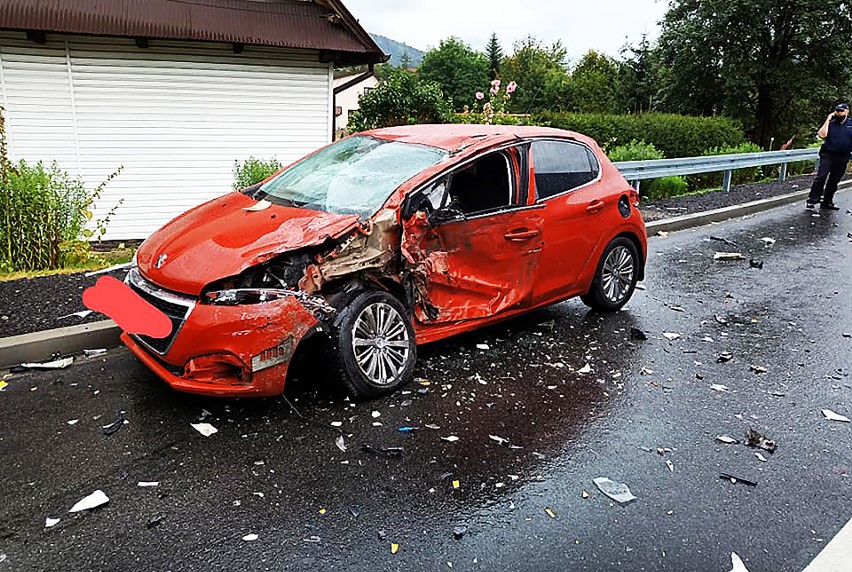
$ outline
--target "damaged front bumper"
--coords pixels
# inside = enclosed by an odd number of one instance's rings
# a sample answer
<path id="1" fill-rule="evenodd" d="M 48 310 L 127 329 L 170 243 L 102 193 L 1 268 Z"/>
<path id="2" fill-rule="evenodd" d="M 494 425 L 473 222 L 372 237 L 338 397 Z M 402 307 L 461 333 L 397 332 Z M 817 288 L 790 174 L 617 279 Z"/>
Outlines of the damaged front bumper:
<path id="1" fill-rule="evenodd" d="M 289 363 L 299 343 L 318 326 L 320 310 L 311 307 L 296 296 L 284 296 L 279 294 L 275 299 L 254 304 L 235 305 L 195 304 L 188 313 L 164 351 L 158 351 L 150 338 L 124 333 L 120 338 L 141 361 L 171 386 L 178 390 L 197 394 L 223 396 L 271 396 L 283 393 Z M 320 300 L 313 298 L 319 306 Z"/>

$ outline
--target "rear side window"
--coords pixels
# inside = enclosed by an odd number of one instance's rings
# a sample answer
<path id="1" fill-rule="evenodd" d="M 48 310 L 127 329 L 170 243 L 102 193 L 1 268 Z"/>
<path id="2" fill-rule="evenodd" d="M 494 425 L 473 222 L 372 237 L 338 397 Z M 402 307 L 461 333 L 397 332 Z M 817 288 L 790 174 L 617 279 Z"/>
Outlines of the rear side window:
<path id="1" fill-rule="evenodd" d="M 597 179 L 599 172 L 599 164 L 591 149 L 582 144 L 564 141 L 535 141 L 532 145 L 532 149 L 535 173 L 536 195 L 536 200 L 545 199 L 566 192 Z"/>

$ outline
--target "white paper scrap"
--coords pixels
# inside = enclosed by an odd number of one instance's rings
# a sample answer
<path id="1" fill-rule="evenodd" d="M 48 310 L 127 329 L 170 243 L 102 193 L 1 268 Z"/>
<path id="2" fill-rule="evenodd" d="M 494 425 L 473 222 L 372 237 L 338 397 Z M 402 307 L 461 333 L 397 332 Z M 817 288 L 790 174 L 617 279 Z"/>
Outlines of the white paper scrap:
<path id="1" fill-rule="evenodd" d="M 96 490 L 91 494 L 78 502 L 69 510 L 70 513 L 93 509 L 108 503 L 109 499 L 104 492 L 100 490 Z"/>
<path id="2" fill-rule="evenodd" d="M 208 423 L 195 423 L 190 425 L 204 436 L 208 437 L 219 431 L 215 427 Z"/>

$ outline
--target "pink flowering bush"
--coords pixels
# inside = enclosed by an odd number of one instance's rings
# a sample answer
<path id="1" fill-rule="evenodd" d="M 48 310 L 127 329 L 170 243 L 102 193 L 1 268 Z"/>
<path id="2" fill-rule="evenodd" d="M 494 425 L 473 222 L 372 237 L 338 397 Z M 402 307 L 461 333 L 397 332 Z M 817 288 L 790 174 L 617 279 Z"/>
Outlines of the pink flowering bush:
<path id="1" fill-rule="evenodd" d="M 488 91 L 489 95 L 488 100 L 481 104 L 481 109 L 479 109 L 479 103 L 485 100 L 485 94 L 481 91 L 476 91 L 475 98 L 477 101 L 474 105 L 473 112 L 482 114 L 484 124 L 493 124 L 495 121 L 495 116 L 502 116 L 506 115 L 506 108 L 509 100 L 518 87 L 514 81 L 511 82 L 503 89 L 501 79 L 496 79 L 491 82 L 490 87 Z"/>

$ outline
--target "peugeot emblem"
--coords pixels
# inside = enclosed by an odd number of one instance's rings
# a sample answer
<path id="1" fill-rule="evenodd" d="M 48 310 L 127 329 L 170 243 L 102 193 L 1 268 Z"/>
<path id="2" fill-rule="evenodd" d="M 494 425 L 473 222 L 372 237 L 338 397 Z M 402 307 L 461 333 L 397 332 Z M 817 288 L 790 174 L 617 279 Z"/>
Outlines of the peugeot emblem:
<path id="1" fill-rule="evenodd" d="M 166 254 L 162 254 L 160 255 L 159 255 L 154 265 L 156 269 L 160 269 L 164 264 L 168 257 L 168 255 Z"/>

